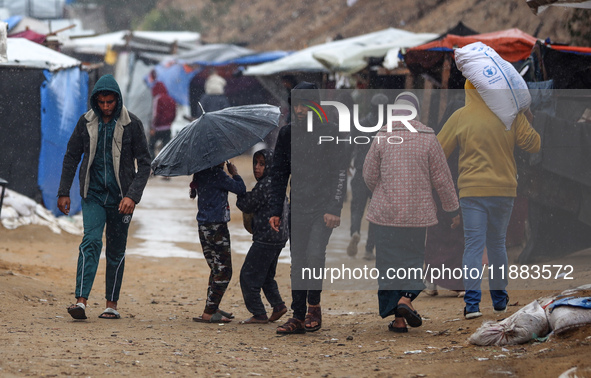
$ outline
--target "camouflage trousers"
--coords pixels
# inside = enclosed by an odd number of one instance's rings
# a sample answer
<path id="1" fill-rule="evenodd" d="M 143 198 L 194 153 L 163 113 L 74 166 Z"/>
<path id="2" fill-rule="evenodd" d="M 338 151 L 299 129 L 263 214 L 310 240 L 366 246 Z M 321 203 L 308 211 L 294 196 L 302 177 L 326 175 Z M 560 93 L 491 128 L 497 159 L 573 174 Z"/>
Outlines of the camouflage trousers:
<path id="1" fill-rule="evenodd" d="M 213 314 L 217 312 L 220 303 L 232 276 L 232 269 L 230 239 L 229 231 L 226 223 L 209 223 L 205 224 L 199 224 L 198 228 L 200 241 L 206 261 L 210 269 L 210 273 L 207 294 L 207 298 L 204 313 Z"/>

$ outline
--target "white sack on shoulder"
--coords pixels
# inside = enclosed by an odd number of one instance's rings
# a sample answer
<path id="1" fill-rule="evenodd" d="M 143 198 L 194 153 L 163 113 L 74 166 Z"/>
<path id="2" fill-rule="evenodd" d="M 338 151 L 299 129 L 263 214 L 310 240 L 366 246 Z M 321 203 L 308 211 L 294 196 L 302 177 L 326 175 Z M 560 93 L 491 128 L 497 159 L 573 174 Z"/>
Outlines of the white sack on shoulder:
<path id="1" fill-rule="evenodd" d="M 455 50 L 456 65 L 466 79 L 472 83 L 484 101 L 491 110 L 503 123 L 508 131 L 509 130 L 518 113 L 525 111 L 530 107 L 531 97 L 527 85 L 512 64 L 506 61 L 497 54 L 495 50 L 481 42 L 476 42 Z"/>

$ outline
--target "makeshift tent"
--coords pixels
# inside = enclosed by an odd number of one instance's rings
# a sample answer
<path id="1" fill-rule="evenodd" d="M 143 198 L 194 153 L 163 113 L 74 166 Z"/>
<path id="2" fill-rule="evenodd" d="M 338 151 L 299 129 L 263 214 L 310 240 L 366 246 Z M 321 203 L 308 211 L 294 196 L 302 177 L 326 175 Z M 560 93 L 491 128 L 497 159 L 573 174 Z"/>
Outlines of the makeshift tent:
<path id="1" fill-rule="evenodd" d="M 0 136 L 0 176 L 9 182 L 9 188 L 43 204 L 55 214 L 59 214 L 56 203 L 63 158 L 69 138 L 80 115 L 87 110 L 88 84 L 88 73 L 80 69 L 82 62 L 27 40 L 19 38 L 8 38 L 7 43 L 8 62 L 0 63 L 0 80 L 3 84 L 0 88 Z M 72 201 L 72 215 L 81 209 L 77 176 L 71 189 Z"/>
<path id="2" fill-rule="evenodd" d="M 284 58 L 268 63 L 250 67 L 243 73 L 246 75 L 265 76 L 289 72 L 326 72 L 330 71 L 350 73 L 356 72 L 367 66 L 366 57 L 385 55 L 388 50 L 397 47 L 411 47 L 423 43 L 436 37 L 436 34 L 426 33 L 417 34 L 398 29 L 390 28 L 384 30 L 350 38 L 330 42 L 309 47 L 294 53 Z"/>
<path id="3" fill-rule="evenodd" d="M 450 34 L 441 39 L 424 44 L 407 50 L 404 58 L 407 65 L 420 64 L 422 57 L 421 51 L 434 51 L 453 52 L 453 48 L 461 48 L 471 43 L 480 41 L 492 48 L 504 59 L 510 62 L 516 62 L 528 58 L 534 45 L 536 42 L 536 38 L 516 28 L 501 31 L 474 35 L 461 36 Z"/>
<path id="4" fill-rule="evenodd" d="M 63 50 L 73 54 L 83 54 L 104 56 L 111 48 L 115 50 L 127 47 L 128 42 L 133 41 L 134 37 L 156 44 L 159 42 L 167 45 L 178 44 L 186 44 L 194 46 L 198 44 L 200 40 L 200 34 L 193 32 L 139 31 L 132 32 L 124 30 L 100 35 L 72 39 L 64 41 Z M 164 52 L 159 53 L 169 55 L 177 52 L 168 50 Z"/>
<path id="5" fill-rule="evenodd" d="M 436 34 L 428 33 L 414 33 L 392 28 L 349 39 L 351 43 L 337 43 L 342 41 L 335 42 L 335 46 L 327 46 L 321 51 L 317 51 L 312 54 L 315 59 L 319 61 L 332 72 L 342 72 L 347 74 L 351 74 L 359 71 L 367 66 L 367 57 L 384 57 L 389 50 L 396 49 L 407 48 L 419 45 L 436 37 Z"/>
<path id="6" fill-rule="evenodd" d="M 73 38 L 64 42 L 62 51 L 83 61 L 101 64 L 108 61 L 101 69 L 101 73 L 112 73 L 119 83 L 126 106 L 130 111 L 140 118 L 147 133 L 151 121 L 152 103 L 151 91 L 144 81 L 145 76 L 161 61 L 177 53 L 189 51 L 199 44 L 200 34 L 194 32 L 142 31 L 131 32 L 124 30 L 90 37 Z"/>
<path id="7" fill-rule="evenodd" d="M 591 167 L 589 163 L 589 151 L 591 151 L 591 48 L 562 46 L 551 45 L 538 41 L 532 51 L 530 68 L 526 77 L 535 83 L 529 83 L 531 87 L 543 88 L 532 91 L 532 107 L 535 117 L 533 125 L 542 137 L 542 151 L 532 158 L 536 165 L 530 168 L 527 175 L 520 177 L 520 185 L 529 198 L 529 214 L 530 236 L 524 249 L 519 257 L 519 262 L 526 263 L 544 258 L 555 258 L 558 252 L 561 257 L 591 246 Z"/>
<path id="8" fill-rule="evenodd" d="M 202 66 L 224 65 L 229 61 L 242 57 L 255 54 L 253 50 L 248 49 L 238 46 L 227 44 L 212 44 L 196 47 L 194 50 L 170 57 L 159 64 L 155 68 L 159 80 L 165 84 L 169 92 L 176 102 L 182 105 L 189 106 L 190 102 L 189 88 L 191 80 L 204 68 Z"/>

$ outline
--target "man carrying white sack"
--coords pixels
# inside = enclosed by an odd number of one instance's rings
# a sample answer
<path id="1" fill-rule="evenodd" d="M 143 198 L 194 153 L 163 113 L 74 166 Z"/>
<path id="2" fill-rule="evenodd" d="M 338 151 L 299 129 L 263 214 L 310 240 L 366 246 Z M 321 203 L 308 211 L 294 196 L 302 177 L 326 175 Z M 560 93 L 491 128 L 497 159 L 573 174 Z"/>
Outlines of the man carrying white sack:
<path id="1" fill-rule="evenodd" d="M 466 103 L 449 118 L 437 136 L 447 158 L 458 146 L 460 151 L 458 184 L 461 210 L 464 224 L 465 246 L 463 258 L 463 265 L 468 273 L 464 278 L 466 293 L 464 297 L 465 305 L 464 313 L 466 320 L 482 316 L 479 306 L 481 295 L 480 287 L 481 283 L 480 274 L 472 274 L 478 278 L 472 280 L 469 272 L 482 270 L 482 255 L 486 245 L 489 264 L 494 269 L 489 272 L 490 292 L 495 313 L 505 312 L 509 299 L 506 289 L 508 260 L 505 244 L 506 235 L 517 187 L 517 169 L 513 154 L 515 145 L 531 154 L 540 150 L 540 136 L 531 126 L 528 119 L 533 120 L 532 112 L 519 113 L 508 131 L 500 119 L 491 111 L 470 81 L 465 83 Z"/>

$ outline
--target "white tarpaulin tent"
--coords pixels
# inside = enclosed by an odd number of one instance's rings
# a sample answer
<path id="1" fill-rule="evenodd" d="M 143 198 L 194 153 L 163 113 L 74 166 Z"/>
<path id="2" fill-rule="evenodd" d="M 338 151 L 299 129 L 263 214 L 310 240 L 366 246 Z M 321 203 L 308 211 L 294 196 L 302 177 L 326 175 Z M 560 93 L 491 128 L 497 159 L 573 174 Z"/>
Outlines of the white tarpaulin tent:
<path id="1" fill-rule="evenodd" d="M 7 38 L 7 53 L 8 61 L 4 63 L 0 63 L 1 66 L 8 66 L 15 65 L 49 69 L 51 71 L 65 68 L 76 67 L 81 65 L 80 61 L 71 57 L 36 43 L 23 38 Z"/>
<path id="2" fill-rule="evenodd" d="M 366 67 L 368 57 L 384 57 L 389 50 L 394 49 L 407 48 L 417 46 L 438 37 L 438 34 L 428 33 L 414 33 L 397 29 L 391 28 L 385 30 L 358 37 L 358 40 L 352 41 L 348 44 L 339 45 L 320 51 L 313 53 L 313 57 L 319 61 L 331 71 L 347 73 L 354 73 Z"/>
<path id="3" fill-rule="evenodd" d="M 403 48 L 416 46 L 436 38 L 439 34 L 425 33 L 419 34 L 393 28 L 389 28 L 384 30 L 314 46 L 301 50 L 281 59 L 272 62 L 250 67 L 243 74 L 260 76 L 292 71 L 329 71 L 349 73 L 357 72 L 368 65 L 364 58 L 384 56 L 391 48 Z"/>
<path id="4" fill-rule="evenodd" d="M 72 50 L 77 53 L 81 53 L 103 55 L 108 51 L 109 47 L 113 48 L 117 46 L 125 46 L 127 37 L 131 31 L 124 30 L 91 37 L 76 38 L 65 41 L 63 46 L 64 50 Z M 181 42 L 197 44 L 200 40 L 200 33 L 192 32 L 144 31 L 134 31 L 133 35 L 144 39 L 167 43 Z"/>

